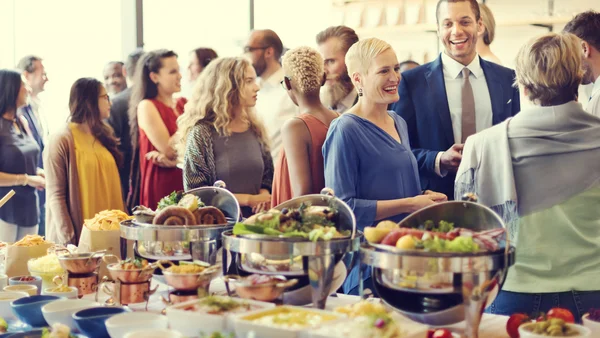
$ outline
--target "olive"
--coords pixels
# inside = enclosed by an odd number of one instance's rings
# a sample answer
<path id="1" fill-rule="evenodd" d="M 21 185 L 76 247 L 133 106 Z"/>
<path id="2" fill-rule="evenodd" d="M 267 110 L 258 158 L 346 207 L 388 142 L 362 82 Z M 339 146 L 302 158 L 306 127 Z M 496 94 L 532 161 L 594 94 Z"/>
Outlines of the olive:
<path id="1" fill-rule="evenodd" d="M 281 213 L 285 215 L 286 214 L 290 211 L 289 210 L 288 208 L 283 208 L 281 211 Z"/>

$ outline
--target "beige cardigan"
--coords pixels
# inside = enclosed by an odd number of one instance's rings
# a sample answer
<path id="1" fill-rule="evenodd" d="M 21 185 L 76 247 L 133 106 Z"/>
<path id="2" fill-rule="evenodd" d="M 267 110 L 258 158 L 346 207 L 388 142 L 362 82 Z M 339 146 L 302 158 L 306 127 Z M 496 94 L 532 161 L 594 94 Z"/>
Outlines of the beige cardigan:
<path id="1" fill-rule="evenodd" d="M 46 179 L 46 238 L 57 244 L 78 244 L 84 220 L 80 200 L 79 180 L 75 155 L 75 146 L 73 136 L 67 124 L 60 132 L 53 136 L 44 154 L 44 164 Z"/>

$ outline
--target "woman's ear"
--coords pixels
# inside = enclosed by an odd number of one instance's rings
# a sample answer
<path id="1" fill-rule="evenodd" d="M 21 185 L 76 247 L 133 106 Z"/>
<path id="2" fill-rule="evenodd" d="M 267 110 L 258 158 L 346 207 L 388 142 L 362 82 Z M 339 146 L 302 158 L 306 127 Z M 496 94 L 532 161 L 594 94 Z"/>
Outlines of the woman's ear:
<path id="1" fill-rule="evenodd" d="M 321 83 L 321 86 L 324 86 L 326 82 L 327 79 L 327 75 L 324 71 L 323 76 Z"/>
<path id="2" fill-rule="evenodd" d="M 151 80 L 154 84 L 158 84 L 158 74 L 154 72 L 150 72 L 149 76 Z"/>
<path id="3" fill-rule="evenodd" d="M 357 90 L 362 88 L 363 84 L 362 83 L 362 76 L 358 72 L 354 72 L 351 76 L 351 79 L 353 83 Z"/>

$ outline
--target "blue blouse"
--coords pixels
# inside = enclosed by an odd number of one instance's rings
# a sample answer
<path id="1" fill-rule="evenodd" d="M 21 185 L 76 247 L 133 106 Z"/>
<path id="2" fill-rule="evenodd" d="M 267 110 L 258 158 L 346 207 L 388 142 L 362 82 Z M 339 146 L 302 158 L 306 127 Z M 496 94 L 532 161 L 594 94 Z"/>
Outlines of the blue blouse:
<path id="1" fill-rule="evenodd" d="M 418 196 L 421 192 L 417 163 L 415 158 L 410 148 L 406 122 L 399 116 L 393 112 L 388 112 L 393 119 L 402 143 L 398 143 L 393 137 L 371 122 L 354 114 L 345 114 L 336 119 L 331 123 L 323 149 L 326 186 L 333 189 L 336 196 L 348 204 L 354 212 L 357 220 L 357 228 L 362 231 L 364 227 L 373 225 L 376 221 L 376 205 L 378 200 L 390 200 Z M 398 214 L 388 219 L 398 222 L 404 218 L 407 214 Z"/>
<path id="2" fill-rule="evenodd" d="M 355 214 L 357 222 L 357 229 L 361 230 L 376 223 L 376 205 L 378 200 L 390 200 L 418 196 L 421 192 L 417 162 L 410 148 L 406 122 L 394 112 L 388 112 L 394 120 L 396 129 L 401 139 L 401 143 L 370 121 L 353 114 L 344 114 L 331 122 L 323 149 L 325 172 L 325 184 L 334 190 L 335 195 L 349 205 Z M 354 267 L 344 284 L 344 292 L 357 294 L 358 278 L 358 267 Z M 363 279 L 367 280 L 371 274 L 371 267 L 363 266 Z M 398 222 L 408 214 L 398 214 L 387 219 Z M 372 286 L 367 281 L 365 288 Z"/>

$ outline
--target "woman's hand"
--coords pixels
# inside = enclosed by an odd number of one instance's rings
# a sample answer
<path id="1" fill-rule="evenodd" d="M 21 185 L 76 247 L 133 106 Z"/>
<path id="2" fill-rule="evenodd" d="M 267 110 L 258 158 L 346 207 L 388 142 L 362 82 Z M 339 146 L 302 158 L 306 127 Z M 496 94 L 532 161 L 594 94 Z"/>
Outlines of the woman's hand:
<path id="1" fill-rule="evenodd" d="M 411 212 L 415 212 L 425 207 L 438 203 L 439 202 L 435 200 L 435 198 L 439 198 L 438 196 L 429 194 L 425 194 L 423 195 L 419 195 L 412 198 L 411 199 Z"/>
<path id="2" fill-rule="evenodd" d="M 436 202 L 444 202 L 448 200 L 448 197 L 444 194 L 436 192 L 430 190 L 426 190 L 423 194 L 428 196 Z"/>
<path id="3" fill-rule="evenodd" d="M 248 204 L 252 209 L 253 213 L 257 213 L 268 210 L 271 208 L 271 197 L 270 193 L 266 192 L 267 193 L 263 192 L 257 195 L 251 195 L 249 198 Z"/>
<path id="4" fill-rule="evenodd" d="M 45 189 L 45 178 L 41 176 L 27 176 L 26 181 L 26 185 L 33 187 L 38 190 L 42 190 Z"/>
<path id="5" fill-rule="evenodd" d="M 164 155 L 165 154 L 160 153 L 157 151 L 152 151 L 150 152 L 149 152 L 145 155 L 146 159 L 152 161 L 152 163 L 160 167 L 169 168 L 171 168 L 176 167 L 177 163 L 176 156 L 175 159 L 171 159 Z"/>

